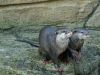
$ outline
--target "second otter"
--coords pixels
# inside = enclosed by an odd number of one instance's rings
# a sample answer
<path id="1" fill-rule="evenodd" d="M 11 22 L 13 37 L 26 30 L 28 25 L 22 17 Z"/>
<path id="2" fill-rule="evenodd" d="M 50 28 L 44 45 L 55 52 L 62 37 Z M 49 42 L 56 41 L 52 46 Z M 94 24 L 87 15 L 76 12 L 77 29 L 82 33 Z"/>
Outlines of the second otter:
<path id="1" fill-rule="evenodd" d="M 76 61 L 76 62 L 80 62 L 79 61 L 81 57 L 81 49 L 83 46 L 84 42 L 87 37 L 89 37 L 88 31 L 83 29 L 76 29 L 78 30 L 73 30 L 73 32 L 70 38 L 69 39 L 68 47 L 67 48 L 64 52 L 59 55 L 59 59 L 63 62 L 65 62 L 65 63 L 69 61 L 68 58 L 70 58 Z"/>

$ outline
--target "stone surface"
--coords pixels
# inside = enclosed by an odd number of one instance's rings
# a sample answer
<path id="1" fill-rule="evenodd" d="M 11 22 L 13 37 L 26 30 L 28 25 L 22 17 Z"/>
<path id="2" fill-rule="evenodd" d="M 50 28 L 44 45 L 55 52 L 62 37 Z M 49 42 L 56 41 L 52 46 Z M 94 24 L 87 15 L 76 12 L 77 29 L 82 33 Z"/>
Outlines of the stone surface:
<path id="1" fill-rule="evenodd" d="M 6 5 L 11 4 L 15 4 L 28 3 L 35 3 L 40 2 L 47 1 L 49 0 L 0 0 L 0 5 Z"/>
<path id="2" fill-rule="evenodd" d="M 41 24 L 45 24 L 55 22 L 64 22 L 62 21 L 67 22 L 65 21 L 69 22 L 68 21 L 72 22 L 76 20 L 76 19 L 72 17 L 76 17 L 75 16 L 78 11 L 77 5 L 73 3 L 74 4 L 70 3 L 70 4 L 65 1 L 64 2 L 62 1 L 63 2 L 59 1 L 61 2 L 46 3 L 38 4 L 34 5 L 18 6 L 17 7 L 15 6 L 7 7 L 0 10 L 0 17 L 1 15 L 0 20 L 1 18 L 0 22 L 2 26 L 3 24 L 3 28 L 5 24 L 5 26 L 11 25 L 9 26 L 14 25 L 18 25 L 16 26 L 21 25 L 28 25 Z M 62 6 L 61 4 L 62 3 Z"/>
<path id="3" fill-rule="evenodd" d="M 71 0 L 72 1 L 68 0 L 62 0 L 64 1 L 58 0 L 60 1 L 55 1 L 44 3 L 36 4 L 20 5 L 7 6 L 1 7 L 0 12 L 0 28 L 2 28 L 3 26 L 3 28 L 11 26 L 19 26 L 32 25 L 45 24 L 60 23 L 73 23 L 79 21 L 84 21 L 84 18 L 87 17 L 88 14 L 91 13 L 91 12 L 95 6 L 98 1 L 98 0 Z"/>
<path id="4" fill-rule="evenodd" d="M 87 26 L 98 27 L 100 27 L 100 6 L 99 6 L 95 13 L 94 12 L 94 16 L 93 14 L 92 16 L 87 23 Z"/>
<path id="5" fill-rule="evenodd" d="M 0 33 L 0 75 L 42 75 L 40 74 L 45 75 L 58 75 L 58 72 L 54 71 L 53 72 L 54 68 L 54 67 L 53 63 L 47 64 L 48 65 L 43 64 L 42 60 L 38 53 L 38 48 L 33 47 L 26 43 L 22 42 L 14 41 L 17 39 L 14 36 L 6 32 L 2 32 L 4 33 Z M 96 57 L 100 55 L 100 38 L 97 37 L 100 37 L 100 35 L 99 31 L 91 31 L 90 33 L 91 37 L 85 41 L 84 48 L 83 46 L 82 53 L 82 57 L 84 57 L 84 59 L 81 64 L 82 68 L 80 69 L 82 70 L 84 69 L 85 71 L 91 68 L 91 67 L 90 63 L 96 60 Z M 64 71 L 64 75 L 74 75 L 73 66 L 72 64 L 66 64 L 68 65 L 63 65 L 65 69 L 66 67 L 67 69 L 65 73 Z M 36 34 L 32 32 L 31 33 L 25 32 L 20 32 L 20 33 L 23 37 L 27 37 L 32 39 L 38 34 Z M 95 73 L 94 73 L 93 75 L 99 75 Z M 90 65 L 90 68 L 87 66 Z M 37 37 L 38 39 L 38 36 Z"/>
<path id="6" fill-rule="evenodd" d="M 96 6 L 99 0 L 85 0 L 84 2 L 83 0 L 80 4 L 80 8 L 79 13 L 77 17 L 78 17 L 78 20 L 82 20 L 90 14 Z"/>

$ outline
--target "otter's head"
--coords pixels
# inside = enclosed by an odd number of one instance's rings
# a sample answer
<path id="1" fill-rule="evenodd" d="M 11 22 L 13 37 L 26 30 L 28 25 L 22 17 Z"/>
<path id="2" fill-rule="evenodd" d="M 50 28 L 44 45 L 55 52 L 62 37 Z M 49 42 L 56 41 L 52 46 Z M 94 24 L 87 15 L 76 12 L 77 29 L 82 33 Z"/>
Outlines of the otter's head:
<path id="1" fill-rule="evenodd" d="M 57 31 L 56 32 L 56 41 L 57 45 L 61 48 L 66 48 L 68 46 L 69 38 L 70 36 L 71 38 L 72 32 L 70 30 L 66 29 L 61 29 Z"/>
<path id="2" fill-rule="evenodd" d="M 74 34 L 78 37 L 77 38 L 81 39 L 79 40 L 83 39 L 84 41 L 88 36 L 89 38 L 89 32 L 87 30 L 83 29 L 76 29 L 78 30 L 74 30 L 73 33 Z"/>
<path id="3" fill-rule="evenodd" d="M 71 38 L 72 32 L 72 31 L 68 29 L 61 29 L 57 31 L 56 30 L 57 38 L 59 35 L 59 39 L 64 39 L 65 40 L 69 38 L 70 36 Z"/>
<path id="4" fill-rule="evenodd" d="M 81 58 L 81 47 L 83 46 L 84 42 L 84 41 L 88 36 L 89 38 L 89 32 L 87 30 L 81 29 L 76 29 L 78 30 L 74 30 L 72 35 L 70 39 L 71 39 L 71 44 L 70 42 L 71 49 L 69 46 L 69 52 L 71 55 L 69 56 L 73 58 L 71 59 L 73 59 L 77 62 L 79 62 L 79 61 Z M 73 42 L 72 43 L 72 41 L 73 41 Z M 74 43 L 74 44 L 73 45 L 73 43 Z"/>

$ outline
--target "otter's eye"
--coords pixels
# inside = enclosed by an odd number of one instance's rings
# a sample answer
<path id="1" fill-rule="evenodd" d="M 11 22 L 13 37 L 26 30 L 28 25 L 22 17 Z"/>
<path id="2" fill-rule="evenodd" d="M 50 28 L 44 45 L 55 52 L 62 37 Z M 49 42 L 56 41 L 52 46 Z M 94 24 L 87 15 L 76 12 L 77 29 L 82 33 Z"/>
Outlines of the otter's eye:
<path id="1" fill-rule="evenodd" d="M 85 32 L 80 32 L 83 33 Z"/>
<path id="2" fill-rule="evenodd" d="M 63 31 L 64 34 L 66 31 Z"/>
<path id="3" fill-rule="evenodd" d="M 55 32 L 56 36 L 58 33 L 59 32 Z"/>
<path id="4" fill-rule="evenodd" d="M 74 33 L 78 32 L 76 31 L 76 30 L 72 32 Z"/>

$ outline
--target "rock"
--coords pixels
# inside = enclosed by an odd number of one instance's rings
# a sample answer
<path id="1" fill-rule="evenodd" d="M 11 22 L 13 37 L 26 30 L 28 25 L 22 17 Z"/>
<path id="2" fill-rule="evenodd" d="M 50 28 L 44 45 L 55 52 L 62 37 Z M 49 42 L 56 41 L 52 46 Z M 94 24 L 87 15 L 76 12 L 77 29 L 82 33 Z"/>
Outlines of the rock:
<path id="1" fill-rule="evenodd" d="M 11 4 L 15 4 L 28 3 L 35 3 L 40 2 L 47 1 L 49 0 L 0 0 L 0 5 L 6 5 Z"/>
<path id="2" fill-rule="evenodd" d="M 82 1 L 80 4 L 80 8 L 78 16 L 78 20 L 83 20 L 84 22 L 84 18 L 89 17 L 87 16 L 91 13 L 98 3 L 98 0 L 84 0 L 86 1 Z"/>
<path id="3" fill-rule="evenodd" d="M 24 27 L 22 26 L 37 25 L 45 24 L 60 23 L 74 23 L 78 21 L 84 21 L 84 17 L 85 18 L 87 17 L 89 13 L 91 13 L 96 4 L 97 4 L 98 0 L 71 0 L 72 1 L 68 0 L 66 0 L 60 1 L 62 0 L 56 1 L 57 0 L 50 2 L 49 1 L 45 3 L 46 2 L 42 3 L 30 4 L 14 5 L 9 5 L 9 7 L 7 6 L 2 6 L 0 10 L 0 28 L 7 28 L 11 26 L 19 26 Z"/>
<path id="4" fill-rule="evenodd" d="M 92 16 L 87 23 L 87 26 L 98 27 L 100 27 L 100 5 Z"/>
<path id="5" fill-rule="evenodd" d="M 1 27 L 2 24 L 3 28 L 5 26 L 10 26 L 12 25 L 17 26 L 22 25 L 20 26 L 25 25 L 23 26 L 28 25 L 41 24 L 45 24 L 55 22 L 59 22 L 57 21 L 64 22 L 62 21 L 67 22 L 65 21 L 70 22 L 68 21 L 72 22 L 76 20 L 76 19 L 72 17 L 75 16 L 78 11 L 77 5 L 75 4 L 67 3 L 67 1 L 65 1 L 63 2 L 64 1 L 60 2 L 46 3 L 39 4 L 33 5 L 35 4 L 31 5 L 21 6 L 16 6 L 6 7 L 0 10 L 0 17 L 1 15 L 0 20 L 1 18 L 0 23 L 1 24 L 0 27 Z M 61 4 L 62 3 L 62 6 Z"/>

